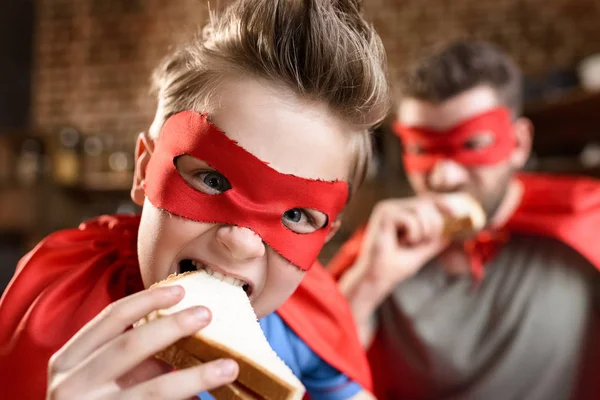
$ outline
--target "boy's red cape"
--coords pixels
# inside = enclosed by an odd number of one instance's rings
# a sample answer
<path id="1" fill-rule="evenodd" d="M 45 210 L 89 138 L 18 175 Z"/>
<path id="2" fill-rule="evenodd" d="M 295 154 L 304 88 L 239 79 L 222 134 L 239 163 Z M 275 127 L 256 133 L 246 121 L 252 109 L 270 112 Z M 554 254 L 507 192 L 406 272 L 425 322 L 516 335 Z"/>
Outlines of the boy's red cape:
<path id="1" fill-rule="evenodd" d="M 83 224 L 77 229 L 60 231 L 49 236 L 20 261 L 16 273 L 0 300 L 0 376 L 3 398 L 36 400 L 45 398 L 48 359 L 84 325 L 112 302 L 143 289 L 136 252 L 136 245 L 139 216 L 105 216 Z M 289 326 L 323 359 L 361 385 L 365 390 L 371 390 L 371 378 L 367 359 L 358 339 L 350 310 L 330 274 L 316 264 L 306 275 L 301 285 L 290 299 L 277 311 Z"/>
<path id="2" fill-rule="evenodd" d="M 524 193 L 520 204 L 505 226 L 509 233 L 540 235 L 556 239 L 568 245 L 588 260 L 596 269 L 600 270 L 600 181 L 588 178 L 537 174 L 523 174 L 518 177 L 524 187 Z M 394 381 L 402 378 L 402 373 L 397 370 L 389 373 L 389 367 L 377 361 L 386 350 L 378 347 L 377 338 L 368 353 L 373 372 L 377 398 L 399 398 L 412 395 L 420 390 L 416 387 L 414 393 L 401 393 L 394 390 Z M 339 279 L 354 263 L 359 253 L 365 230 L 360 230 L 347 242 L 342 247 L 327 267 L 335 278 Z M 586 388 L 585 391 L 592 390 L 596 393 L 600 393 L 599 388 Z M 419 386 L 418 381 L 412 386 Z"/>

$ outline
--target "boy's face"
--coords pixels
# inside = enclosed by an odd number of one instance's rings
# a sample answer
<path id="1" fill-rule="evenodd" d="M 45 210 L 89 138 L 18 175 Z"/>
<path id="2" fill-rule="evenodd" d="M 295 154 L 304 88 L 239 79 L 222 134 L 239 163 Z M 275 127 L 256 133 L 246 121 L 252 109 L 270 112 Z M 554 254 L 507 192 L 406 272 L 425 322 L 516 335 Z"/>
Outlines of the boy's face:
<path id="1" fill-rule="evenodd" d="M 347 149 L 348 128 L 321 105 L 302 102 L 292 94 L 260 81 L 238 81 L 224 82 L 213 102 L 216 106 L 209 116 L 211 123 L 250 154 L 243 155 L 244 160 L 228 161 L 227 152 L 231 143 L 224 145 L 223 152 L 212 151 L 207 154 L 208 161 L 189 155 L 176 156 L 174 170 L 185 183 L 184 191 L 174 196 L 160 194 L 162 186 L 153 181 L 152 174 L 161 168 L 157 156 L 166 154 L 166 137 L 156 140 L 140 139 L 137 152 L 136 177 L 131 197 L 143 207 L 138 243 L 138 254 L 142 276 L 146 287 L 173 273 L 200 266 L 247 283 L 245 287 L 258 316 L 262 317 L 272 312 L 290 296 L 299 284 L 305 272 L 283 256 L 297 260 L 289 251 L 295 238 L 308 236 L 326 228 L 330 238 L 340 223 L 336 220 L 329 222 L 324 209 L 304 208 L 306 199 L 299 198 L 294 208 L 282 214 L 279 227 L 262 223 L 261 216 L 280 203 L 287 207 L 297 199 L 281 191 L 281 198 L 264 199 L 269 204 L 255 204 L 260 210 L 251 218 L 245 216 L 254 213 L 250 208 L 240 212 L 234 207 L 247 207 L 248 201 L 242 197 L 254 191 L 272 190 L 278 184 L 265 176 L 254 157 L 265 162 L 275 171 L 301 178 L 330 181 L 347 181 L 350 168 L 350 153 Z M 215 223 L 195 221 L 229 221 L 230 215 L 236 213 L 242 222 Z M 232 204 L 222 207 L 221 199 L 227 192 Z M 223 174 L 212 167 L 219 163 L 229 172 Z M 161 134 L 172 135 L 178 130 L 168 129 L 167 123 Z M 303 187 L 302 179 L 293 178 L 296 186 Z M 236 182 L 234 176 L 237 172 L 245 178 Z M 169 141 L 176 146 L 185 138 Z M 183 195 L 186 206 L 176 203 Z M 270 247 L 276 242 L 279 252 Z M 286 185 L 290 178 L 280 177 Z M 200 200 L 190 203 L 190 196 Z"/>
<path id="2" fill-rule="evenodd" d="M 466 191 L 475 196 L 481 203 L 488 215 L 492 216 L 503 199 L 509 183 L 515 171 L 523 167 L 527 160 L 530 152 L 532 129 L 530 122 L 523 118 L 513 121 L 506 109 L 501 109 L 496 93 L 491 87 L 481 86 L 466 91 L 442 103 L 433 103 L 412 98 L 407 98 L 400 102 L 398 109 L 398 125 L 397 130 L 403 141 L 405 162 L 408 178 L 416 193 Z"/>

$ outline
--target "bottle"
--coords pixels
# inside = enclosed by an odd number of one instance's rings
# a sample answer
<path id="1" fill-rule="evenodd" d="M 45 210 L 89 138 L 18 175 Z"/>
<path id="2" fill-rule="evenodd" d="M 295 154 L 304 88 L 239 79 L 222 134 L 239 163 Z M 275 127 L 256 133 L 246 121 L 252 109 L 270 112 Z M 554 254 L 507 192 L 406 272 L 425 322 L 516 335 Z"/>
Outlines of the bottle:
<path id="1" fill-rule="evenodd" d="M 24 186 L 32 186 L 38 182 L 43 170 L 43 144 L 39 138 L 31 137 L 27 137 L 21 142 L 20 149 L 17 160 L 17 166 L 16 170 L 18 183 Z"/>
<path id="2" fill-rule="evenodd" d="M 102 138 L 99 136 L 92 135 L 85 138 L 83 145 L 84 152 L 82 166 L 83 172 L 82 177 L 86 184 L 93 186 L 97 185 L 102 176 L 104 144 Z"/>
<path id="3" fill-rule="evenodd" d="M 81 143 L 81 135 L 75 128 L 63 128 L 59 134 L 59 145 L 57 150 L 54 155 L 54 176 L 57 183 L 66 186 L 73 186 L 79 184 L 80 174 L 80 162 L 79 151 Z"/>

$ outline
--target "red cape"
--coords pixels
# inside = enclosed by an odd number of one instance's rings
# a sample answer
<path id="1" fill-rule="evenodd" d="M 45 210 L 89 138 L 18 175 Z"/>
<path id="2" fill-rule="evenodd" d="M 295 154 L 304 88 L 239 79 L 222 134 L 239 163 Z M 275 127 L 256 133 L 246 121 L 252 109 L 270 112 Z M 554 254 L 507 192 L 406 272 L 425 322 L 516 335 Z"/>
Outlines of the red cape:
<path id="1" fill-rule="evenodd" d="M 600 232 L 600 181 L 588 178 L 537 174 L 523 174 L 518 177 L 524 187 L 524 193 L 520 204 L 506 225 L 509 232 L 544 236 L 560 240 L 581 254 L 600 271 L 600 243 L 598 239 Z M 359 253 L 365 230 L 361 229 L 344 245 L 328 265 L 328 269 L 337 280 L 354 264 Z M 388 375 L 389 367 L 378 362 L 378 354 L 383 354 L 386 349 L 378 349 L 377 338 L 369 352 L 369 357 L 373 371 L 377 398 L 388 398 L 383 386 L 393 386 L 393 380 L 404 375 L 397 370 L 383 383 L 384 375 Z M 407 393 L 395 393 L 395 396 L 411 395 Z M 586 390 L 592 390 L 596 393 L 600 393 L 600 388 Z M 594 350 L 600 359 L 600 353 L 598 349 Z"/>
<path id="2" fill-rule="evenodd" d="M 20 261 L 15 275 L 0 300 L 0 379 L 3 389 L 3 398 L 18 399 L 44 399 L 47 381 L 47 364 L 50 357 L 56 351 L 84 325 L 110 303 L 143 289 L 137 258 L 136 245 L 139 216 L 105 216 L 82 224 L 79 228 L 62 231 L 50 235 Z M 353 318 L 345 300 L 330 275 L 319 265 L 315 265 L 307 274 L 297 292 L 277 311 L 287 324 L 323 359 L 361 385 L 367 390 L 371 390 L 371 378 L 367 360 L 356 333 Z"/>

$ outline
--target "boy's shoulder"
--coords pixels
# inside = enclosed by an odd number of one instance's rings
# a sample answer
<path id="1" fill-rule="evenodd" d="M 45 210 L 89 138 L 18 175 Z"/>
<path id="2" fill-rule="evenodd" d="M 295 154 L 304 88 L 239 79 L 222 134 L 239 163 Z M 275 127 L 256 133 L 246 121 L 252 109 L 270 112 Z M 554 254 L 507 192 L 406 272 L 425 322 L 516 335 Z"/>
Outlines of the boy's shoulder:
<path id="1" fill-rule="evenodd" d="M 49 235 L 20 261 L 15 274 L 0 300 L 0 375 L 12 382 L 16 394 L 28 393 L 21 398 L 37 398 L 42 396 L 48 359 L 55 352 L 83 326 L 109 304 L 142 288 L 136 252 L 136 240 L 139 217 L 107 216 L 87 221 L 78 228 L 59 231 Z"/>
<path id="2" fill-rule="evenodd" d="M 97 257 L 109 250 L 116 251 L 126 254 L 136 250 L 136 244 L 140 218 L 138 215 L 104 215 L 82 222 L 77 228 L 69 228 L 53 232 L 40 241 L 34 248 L 21 259 L 17 267 L 17 274 L 26 265 L 39 261 L 45 261 L 47 257 L 51 263 L 59 258 L 62 263 L 68 262 L 74 255 L 80 261 L 80 257 L 91 256 Z"/>
<path id="3" fill-rule="evenodd" d="M 51 304 L 64 299 L 57 294 L 65 292 L 65 298 L 73 300 L 79 297 L 79 301 L 95 296 L 104 300 L 94 302 L 99 307 L 103 307 L 116 300 L 142 288 L 137 259 L 136 246 L 139 216 L 102 216 L 83 222 L 79 227 L 57 231 L 49 235 L 44 239 L 19 261 L 14 275 L 0 301 L 0 311 L 17 310 L 24 312 L 32 305 L 38 306 L 46 301 Z M 88 314 L 82 311 L 78 314 Z"/>
<path id="4" fill-rule="evenodd" d="M 55 253 L 59 250 L 67 250 L 74 253 L 88 253 L 97 254 L 99 250 L 112 245 L 117 245 L 125 251 L 133 245 L 134 251 L 140 219 L 140 215 L 104 215 L 83 222 L 76 228 L 69 228 L 53 232 L 40 241 L 19 263 L 19 267 L 42 255 L 49 255 L 49 253 Z M 82 245 L 86 243 L 91 245 L 87 247 Z"/>
<path id="5" fill-rule="evenodd" d="M 273 349 L 277 354 L 292 370 L 297 377 L 301 378 L 304 372 L 310 367 L 311 359 L 318 356 L 310 348 L 285 322 L 276 312 L 274 312 L 258 320 L 267 340 Z"/>
<path id="6" fill-rule="evenodd" d="M 362 390 L 361 385 L 348 376 L 345 372 L 340 371 L 329 364 L 295 333 L 276 312 L 275 312 L 259 320 L 262 329 L 270 345 L 280 358 L 289 366 L 292 371 L 304 384 L 311 398 L 317 400 L 334 400 L 351 398 Z"/>
<path id="7" fill-rule="evenodd" d="M 95 264 L 115 261 L 115 256 L 122 260 L 131 256 L 135 256 L 137 236 L 139 225 L 140 217 L 136 215 L 105 215 L 82 222 L 77 228 L 71 228 L 57 231 L 50 234 L 42 240 L 27 254 L 21 259 L 17 267 L 15 278 L 19 276 L 23 269 L 36 269 L 41 266 L 54 272 L 67 272 L 70 264 L 79 264 L 88 257 L 93 258 L 94 262 L 89 263 L 89 267 L 93 268 Z M 111 259 L 102 262 L 106 256 Z"/>
<path id="8" fill-rule="evenodd" d="M 113 241 L 119 241 L 126 239 L 136 240 L 140 222 L 140 215 L 104 215 L 87 220 L 83 222 L 76 228 L 66 229 L 55 232 L 51 234 L 39 244 L 44 244 L 46 240 L 50 240 L 58 238 L 69 238 L 73 240 L 80 241 L 93 240 L 105 243 L 109 243 Z"/>
<path id="9" fill-rule="evenodd" d="M 78 230 L 84 231 L 93 229 L 114 231 L 133 232 L 137 233 L 140 221 L 140 214 L 117 214 L 115 215 L 104 215 L 85 221 L 79 225 Z"/>
<path id="10" fill-rule="evenodd" d="M 282 306 L 277 309 L 277 313 L 291 330 L 315 353 L 327 364 L 359 384 L 367 390 L 371 390 L 371 376 L 365 352 L 360 343 L 351 311 L 347 302 L 330 273 L 317 262 L 306 274 L 302 282 L 295 292 Z"/>

